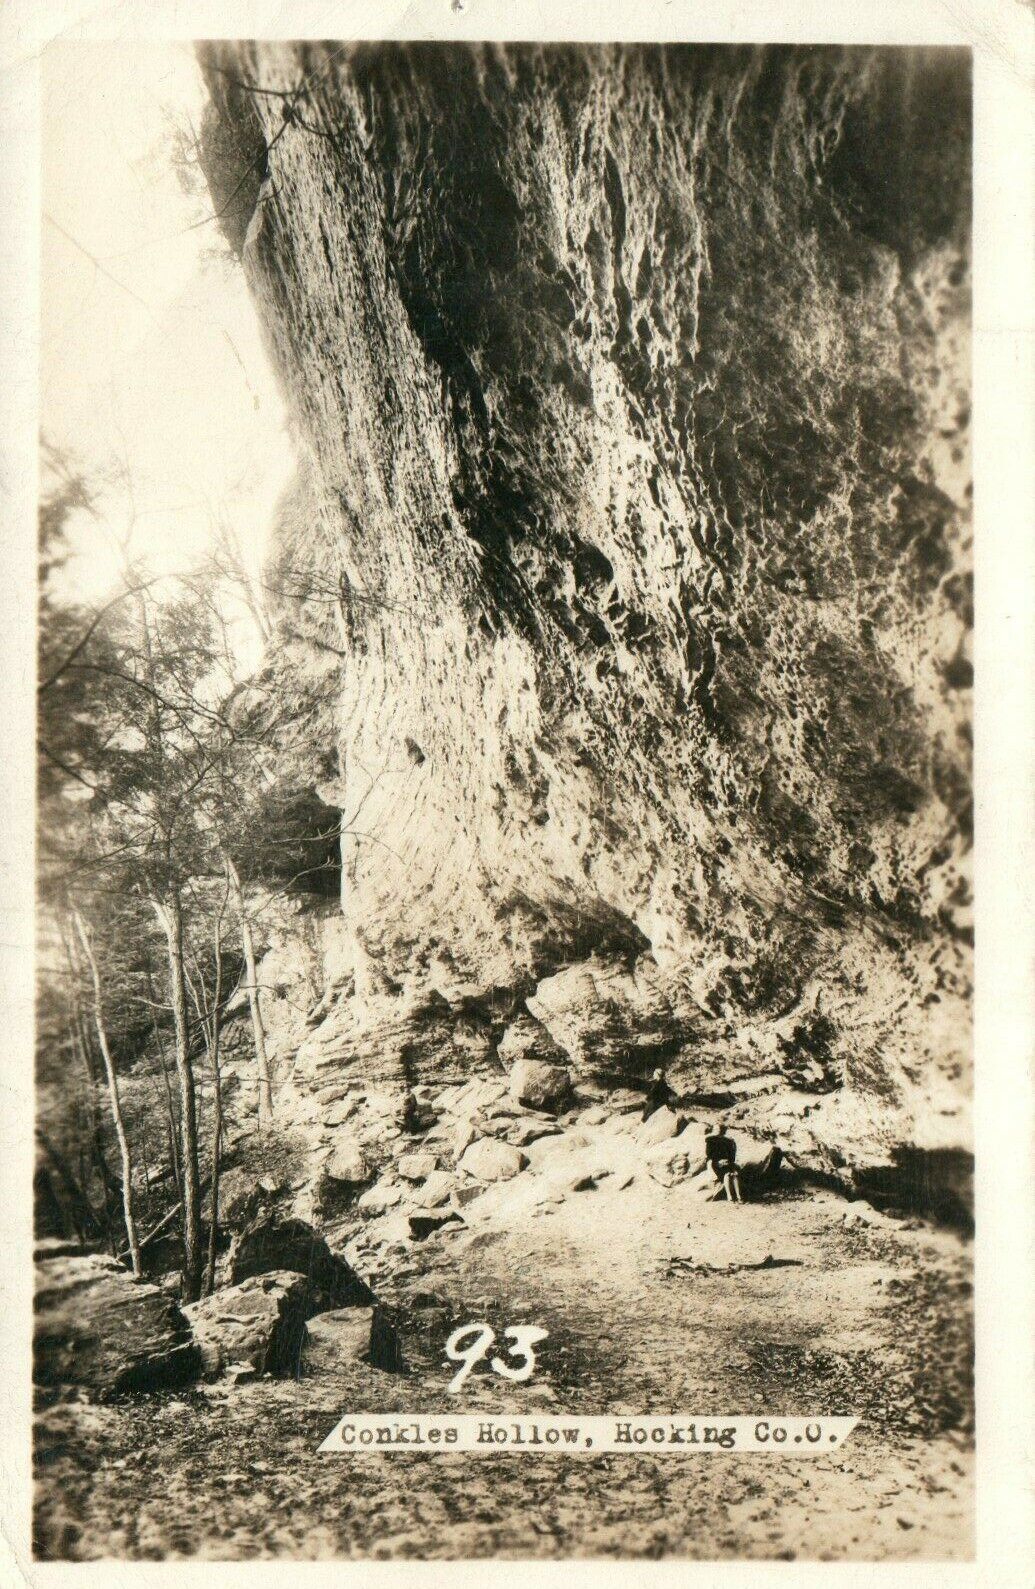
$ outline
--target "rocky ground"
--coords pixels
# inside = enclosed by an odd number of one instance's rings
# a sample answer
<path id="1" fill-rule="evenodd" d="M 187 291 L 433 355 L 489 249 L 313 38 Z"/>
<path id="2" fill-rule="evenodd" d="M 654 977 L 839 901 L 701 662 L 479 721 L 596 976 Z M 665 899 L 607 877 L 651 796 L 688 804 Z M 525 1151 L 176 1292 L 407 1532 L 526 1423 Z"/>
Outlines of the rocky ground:
<path id="1" fill-rule="evenodd" d="M 444 1108 L 430 1131 L 398 1137 L 397 1155 L 328 1232 L 395 1318 L 405 1373 L 388 1373 L 333 1345 L 336 1313 L 301 1378 L 213 1379 L 190 1388 L 98 1401 L 52 1389 L 41 1393 L 36 1551 L 44 1557 L 351 1557 L 400 1558 L 629 1556 L 812 1559 L 959 1559 L 971 1551 L 970 1264 L 965 1239 L 792 1179 L 742 1208 L 709 1201 L 686 1150 L 701 1137 L 701 1119 L 672 1135 L 680 1119 L 641 1126 L 635 1109 L 583 1100 L 558 1118 L 514 1104 L 496 1082 L 467 1090 L 477 1126 L 493 1108 L 500 1137 L 478 1136 L 480 1144 L 524 1136 L 522 1169 L 492 1183 L 474 1177 L 441 1148 L 445 1132 L 456 1138 L 456 1117 Z M 345 1411 L 486 1411 L 856 1414 L 862 1421 L 841 1453 L 805 1460 L 729 1455 L 560 1457 L 379 1454 L 317 1456 L 317 1448 Z M 518 1386 L 478 1369 L 454 1397 L 445 1390 L 457 1367 L 443 1356 L 449 1332 L 467 1322 L 538 1324 L 546 1330 L 533 1380 Z M 460 1213 L 415 1241 L 408 1220 L 442 1219 Z M 447 1201 L 426 1208 L 448 1183 Z"/>

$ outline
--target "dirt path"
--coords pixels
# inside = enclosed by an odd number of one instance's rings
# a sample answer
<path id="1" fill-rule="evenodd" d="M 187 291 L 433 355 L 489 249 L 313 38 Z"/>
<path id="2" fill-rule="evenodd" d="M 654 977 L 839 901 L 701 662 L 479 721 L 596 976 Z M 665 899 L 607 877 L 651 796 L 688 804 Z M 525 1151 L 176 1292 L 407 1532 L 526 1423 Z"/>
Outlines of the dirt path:
<path id="1" fill-rule="evenodd" d="M 845 1224 L 845 1203 L 828 1194 L 730 1208 L 639 1177 L 623 1190 L 615 1177 L 549 1205 L 521 1202 L 515 1187 L 486 1198 L 468 1226 L 387 1258 L 407 1318 L 408 1377 L 398 1378 L 361 1366 L 299 1382 L 207 1387 L 178 1397 L 136 1399 L 117 1407 L 53 1407 L 42 1418 L 44 1475 L 37 1530 L 42 1551 L 81 1559 L 105 1556 L 465 1557 L 663 1556 L 828 1559 L 959 1559 L 970 1554 L 972 1455 L 968 1437 L 969 1257 L 952 1235 L 894 1225 Z M 315 1456 L 315 1449 L 344 1411 L 482 1411 L 857 1414 L 862 1424 L 836 1457 L 766 1459 L 752 1455 L 504 1456 L 393 1455 Z M 470 1319 L 548 1328 L 535 1382 L 517 1386 L 478 1372 L 451 1398 L 443 1344 L 450 1330 Z M 778 1267 L 722 1269 L 770 1256 Z"/>

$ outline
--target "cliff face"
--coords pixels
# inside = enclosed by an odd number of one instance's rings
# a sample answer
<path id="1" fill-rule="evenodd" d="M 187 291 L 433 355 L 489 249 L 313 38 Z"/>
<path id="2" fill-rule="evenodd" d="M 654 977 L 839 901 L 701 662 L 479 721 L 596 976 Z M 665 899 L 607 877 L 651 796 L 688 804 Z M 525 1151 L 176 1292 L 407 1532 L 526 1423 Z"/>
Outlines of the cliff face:
<path id="1" fill-rule="evenodd" d="M 334 769 L 319 791 L 343 816 L 342 918 L 323 924 L 322 997 L 307 1026 L 281 1033 L 284 1095 L 313 1117 L 350 1066 L 386 1084 L 454 1075 L 522 1045 L 566 1053 L 582 1073 L 638 1075 L 663 1060 L 678 1083 L 707 1092 L 745 1081 L 741 1116 L 833 1171 L 967 1147 L 970 966 L 968 267 L 969 84 L 965 58 L 948 52 L 230 44 L 206 46 L 209 178 L 224 227 L 240 252 L 299 431 L 299 484 L 282 510 L 270 582 L 280 594 L 278 664 L 323 701 L 312 717 L 313 758 Z"/>

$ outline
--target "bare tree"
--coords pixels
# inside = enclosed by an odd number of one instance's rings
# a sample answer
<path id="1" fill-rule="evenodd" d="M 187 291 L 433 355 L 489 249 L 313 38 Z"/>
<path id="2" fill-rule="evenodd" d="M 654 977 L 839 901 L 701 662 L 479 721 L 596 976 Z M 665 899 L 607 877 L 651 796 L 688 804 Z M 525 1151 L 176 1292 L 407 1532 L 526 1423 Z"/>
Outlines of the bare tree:
<path id="1" fill-rule="evenodd" d="M 260 1003 L 257 967 L 252 927 L 238 870 L 229 855 L 225 855 L 225 863 L 232 888 L 243 948 L 247 980 L 247 989 L 256 1061 L 258 1088 L 258 1122 L 260 1131 L 267 1130 L 272 1119 L 273 1109 L 271 1075 L 266 1042 L 266 1035 Z"/>
<path id="2" fill-rule="evenodd" d="M 175 1056 L 179 1093 L 181 1188 L 183 1249 L 183 1294 L 186 1300 L 196 1300 L 200 1290 L 202 1271 L 200 1188 L 195 1080 L 192 1062 L 184 961 L 182 901 L 178 887 L 170 885 L 161 898 L 156 890 L 149 890 L 149 900 L 166 938 L 170 988 L 175 1034 Z"/>
<path id="3" fill-rule="evenodd" d="M 210 1155 L 210 1208 L 206 1262 L 201 1294 L 208 1295 L 214 1289 L 216 1252 L 218 1238 L 220 1182 L 223 1127 L 222 1084 L 220 1066 L 220 1044 L 222 1027 L 223 977 L 223 926 L 231 886 L 229 868 L 225 867 L 225 888 L 211 921 L 213 974 L 212 992 L 209 996 L 203 971 L 195 958 L 197 977 L 188 980 L 204 1039 L 212 1077 L 213 1094 Z"/>
<path id="4" fill-rule="evenodd" d="M 136 1278 L 143 1276 L 134 1209 L 132 1180 L 133 1162 L 120 1099 L 118 1081 L 109 1045 L 104 1013 L 102 986 L 99 969 L 88 929 L 78 909 L 73 908 L 71 919 L 85 956 L 93 987 L 93 1012 L 98 1041 L 104 1064 L 113 1123 L 119 1147 L 122 1175 L 123 1212 L 132 1271 Z"/>
<path id="5" fill-rule="evenodd" d="M 62 945 L 67 973 L 68 1040 L 70 1052 L 78 1058 L 85 1096 L 89 1140 L 101 1186 L 106 1237 L 113 1255 L 117 1250 L 113 1214 L 113 1205 L 119 1191 L 108 1162 L 104 1141 L 98 1095 L 98 1084 L 87 1026 L 80 1000 L 79 967 L 71 931 L 62 933 Z"/>

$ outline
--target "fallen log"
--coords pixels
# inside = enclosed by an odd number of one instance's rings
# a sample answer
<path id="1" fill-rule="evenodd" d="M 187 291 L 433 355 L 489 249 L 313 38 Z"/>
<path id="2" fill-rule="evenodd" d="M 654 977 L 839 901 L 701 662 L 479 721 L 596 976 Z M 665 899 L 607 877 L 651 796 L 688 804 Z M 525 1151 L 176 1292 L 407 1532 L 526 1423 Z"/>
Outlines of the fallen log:
<path id="1" fill-rule="evenodd" d="M 171 1222 L 182 1206 L 178 1201 L 155 1226 L 140 1239 L 138 1245 L 141 1250 L 156 1236 L 162 1232 Z M 128 1256 L 129 1250 L 128 1245 L 117 1254 L 120 1259 Z"/>

